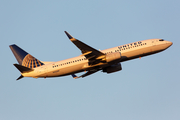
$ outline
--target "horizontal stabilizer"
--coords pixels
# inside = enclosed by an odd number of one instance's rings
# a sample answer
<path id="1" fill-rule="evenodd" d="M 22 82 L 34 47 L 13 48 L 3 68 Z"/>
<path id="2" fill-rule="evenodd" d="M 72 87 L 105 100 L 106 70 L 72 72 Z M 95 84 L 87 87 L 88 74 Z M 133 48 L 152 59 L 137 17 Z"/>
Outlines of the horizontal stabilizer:
<path id="1" fill-rule="evenodd" d="M 18 64 L 14 64 L 14 65 L 21 73 L 30 72 L 34 70 L 32 69 Z"/>
<path id="2" fill-rule="evenodd" d="M 78 77 L 74 74 L 72 74 L 72 77 L 75 79 L 80 78 Z"/>
<path id="3" fill-rule="evenodd" d="M 18 80 L 24 77 L 24 76 L 21 75 L 19 78 L 16 79 Z"/>

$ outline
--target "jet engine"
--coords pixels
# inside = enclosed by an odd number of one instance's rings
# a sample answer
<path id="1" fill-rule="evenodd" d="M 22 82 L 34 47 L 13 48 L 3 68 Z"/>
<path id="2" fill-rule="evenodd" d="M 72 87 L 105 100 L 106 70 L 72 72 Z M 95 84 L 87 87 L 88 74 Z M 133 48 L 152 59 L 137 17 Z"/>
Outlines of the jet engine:
<path id="1" fill-rule="evenodd" d="M 120 59 L 121 57 L 121 53 L 120 52 L 116 52 L 114 53 L 106 54 L 105 58 L 103 60 L 107 62 L 109 62 Z"/>
<path id="2" fill-rule="evenodd" d="M 121 64 L 119 63 L 112 65 L 103 69 L 103 72 L 110 73 L 116 72 L 122 70 Z"/>

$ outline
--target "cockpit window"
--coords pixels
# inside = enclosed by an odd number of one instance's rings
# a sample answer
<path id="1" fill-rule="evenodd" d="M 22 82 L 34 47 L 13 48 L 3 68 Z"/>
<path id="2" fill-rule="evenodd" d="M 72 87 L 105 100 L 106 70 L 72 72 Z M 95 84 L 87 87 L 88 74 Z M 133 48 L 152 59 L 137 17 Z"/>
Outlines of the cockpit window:
<path id="1" fill-rule="evenodd" d="M 164 39 L 160 39 L 159 41 L 164 41 Z"/>

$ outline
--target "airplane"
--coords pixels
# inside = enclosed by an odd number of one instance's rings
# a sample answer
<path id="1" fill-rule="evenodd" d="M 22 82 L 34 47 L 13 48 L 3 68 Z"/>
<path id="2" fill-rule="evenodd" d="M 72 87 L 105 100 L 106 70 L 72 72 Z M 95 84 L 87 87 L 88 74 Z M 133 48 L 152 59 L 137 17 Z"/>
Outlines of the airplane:
<path id="1" fill-rule="evenodd" d="M 44 62 L 37 59 L 16 45 L 14 44 L 9 46 L 11 50 L 16 58 L 19 64 L 14 64 L 15 67 L 21 72 L 21 76 L 16 80 L 18 80 L 24 77 L 42 78 L 57 77 L 63 76 L 70 75 L 74 78 L 82 78 L 90 75 L 99 71 L 101 71 L 108 74 L 122 70 L 121 62 L 127 61 L 132 59 L 139 58 L 157 53 L 161 52 L 170 47 L 173 43 L 169 41 L 167 41 L 163 39 L 151 39 L 139 41 L 119 46 L 108 49 L 102 50 L 98 50 L 84 43 L 70 35 L 66 30 L 65 33 L 72 43 L 73 43 L 81 50 L 82 54 L 79 56 L 64 60 L 55 62 Z M 85 71 L 85 73 L 79 77 L 74 74 Z"/>

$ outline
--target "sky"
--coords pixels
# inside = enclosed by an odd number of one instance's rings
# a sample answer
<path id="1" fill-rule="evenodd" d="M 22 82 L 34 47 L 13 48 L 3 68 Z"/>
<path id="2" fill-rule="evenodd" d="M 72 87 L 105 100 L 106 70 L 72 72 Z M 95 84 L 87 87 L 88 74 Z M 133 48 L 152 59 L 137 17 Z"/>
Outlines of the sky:
<path id="1" fill-rule="evenodd" d="M 1 58 L 0 67 L 0 120 L 53 120 L 57 119 L 68 120 L 126 120 L 180 120 L 180 80 L 179 76 L 180 60 L 179 48 L 180 40 L 179 34 L 180 22 L 180 0 L 130 0 L 126 1 L 122 0 L 74 0 L 33 0 L 29 1 L 19 0 L 0 0 L 0 52 Z M 24 78 L 18 81 L 15 80 L 20 76 L 20 72 L 12 65 L 17 62 L 9 47 L 12 44 L 16 44 L 29 53 L 41 61 L 57 61 L 77 56 L 81 54 L 80 50 L 70 41 L 64 33 L 64 31 L 68 31 L 72 36 L 97 49 L 101 50 L 137 41 L 155 38 L 161 38 L 173 42 L 172 46 L 163 52 L 149 56 L 121 63 L 122 65 L 122 71 L 117 72 L 110 74 L 99 72 L 87 77 L 74 80 L 71 76 L 51 78 L 40 78 L 36 79 L 32 78 Z M 80 72 L 78 75 L 84 74 Z"/>

